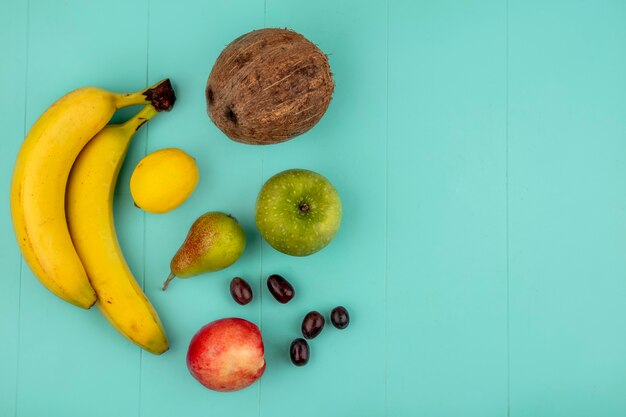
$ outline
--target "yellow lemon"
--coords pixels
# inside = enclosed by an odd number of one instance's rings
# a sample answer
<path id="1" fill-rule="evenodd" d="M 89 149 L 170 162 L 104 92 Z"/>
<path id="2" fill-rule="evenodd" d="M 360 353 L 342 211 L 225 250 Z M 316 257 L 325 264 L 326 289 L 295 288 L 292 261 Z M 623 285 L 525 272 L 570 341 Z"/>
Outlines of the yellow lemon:
<path id="1" fill-rule="evenodd" d="M 199 178 L 199 172 L 194 158 L 178 148 L 168 148 L 156 151 L 143 158 L 136 167 L 131 177 L 130 184 L 130 190 L 135 203 L 139 207 L 148 212 L 155 213 L 165 213 L 181 205 L 193 193 Z"/>

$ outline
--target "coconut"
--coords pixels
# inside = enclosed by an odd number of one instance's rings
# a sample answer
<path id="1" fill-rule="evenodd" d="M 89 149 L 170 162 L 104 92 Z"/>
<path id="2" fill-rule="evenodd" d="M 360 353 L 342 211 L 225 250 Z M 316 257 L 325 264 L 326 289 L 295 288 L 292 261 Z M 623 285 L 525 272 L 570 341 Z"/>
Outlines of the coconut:
<path id="1" fill-rule="evenodd" d="M 291 30 L 270 28 L 250 32 L 234 40 L 220 54 L 209 76 L 205 90 L 208 113 L 213 122 L 230 138 L 236 141 L 249 144 L 271 144 L 285 141 L 304 133 L 313 127 L 325 113 L 331 100 L 334 85 L 327 56 L 315 45 L 302 35 Z"/>

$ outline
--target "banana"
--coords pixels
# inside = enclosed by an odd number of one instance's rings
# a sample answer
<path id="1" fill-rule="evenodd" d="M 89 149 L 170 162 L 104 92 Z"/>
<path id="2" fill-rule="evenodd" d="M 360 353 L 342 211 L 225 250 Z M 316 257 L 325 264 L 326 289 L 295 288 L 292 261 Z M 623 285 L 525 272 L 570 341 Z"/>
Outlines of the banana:
<path id="1" fill-rule="evenodd" d="M 123 335 L 146 350 L 159 355 L 168 349 L 168 342 L 157 313 L 138 285 L 127 264 L 119 246 L 115 229 L 113 213 L 113 198 L 118 175 L 132 137 L 142 124 L 158 113 L 149 104 L 135 116 L 124 124 L 107 126 L 94 137 L 80 153 L 71 171 L 67 186 L 66 209 L 68 225 L 72 240 L 98 298 L 96 305 L 109 322 Z"/>
<path id="2" fill-rule="evenodd" d="M 88 141 L 105 126 L 117 109 L 131 105 L 151 103 L 159 110 L 169 110 L 175 99 L 169 80 L 165 80 L 140 92 L 125 94 L 117 94 L 93 87 L 80 88 L 64 96 L 43 113 L 30 130 L 17 156 L 11 186 L 11 211 L 16 239 L 26 261 L 37 278 L 53 293 L 68 302 L 82 308 L 89 308 L 96 302 L 96 296 L 70 238 L 65 215 L 65 191 L 68 175 L 77 156 Z"/>

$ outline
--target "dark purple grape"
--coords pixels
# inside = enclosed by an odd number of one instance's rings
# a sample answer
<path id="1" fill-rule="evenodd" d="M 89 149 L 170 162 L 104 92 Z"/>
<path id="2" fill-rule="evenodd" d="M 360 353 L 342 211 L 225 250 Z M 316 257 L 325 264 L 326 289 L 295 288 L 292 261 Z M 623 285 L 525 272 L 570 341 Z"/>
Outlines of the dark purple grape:
<path id="1" fill-rule="evenodd" d="M 291 343 L 290 350 L 290 357 L 293 364 L 297 366 L 302 366 L 308 363 L 310 351 L 307 341 L 301 338 L 297 338 Z"/>
<path id="2" fill-rule="evenodd" d="M 233 298 L 237 303 L 241 305 L 245 305 L 249 303 L 253 298 L 253 294 L 250 286 L 243 278 L 236 277 L 231 280 L 230 287 L 230 292 Z"/>
<path id="3" fill-rule="evenodd" d="M 322 331 L 325 322 L 324 318 L 320 313 L 316 311 L 312 311 L 307 314 L 303 320 L 301 328 L 303 336 L 307 339 L 312 339 L 316 337 Z"/>
<path id="4" fill-rule="evenodd" d="M 284 304 L 290 301 L 295 295 L 295 291 L 293 287 L 286 279 L 281 276 L 277 274 L 273 274 L 268 277 L 267 282 L 268 289 L 269 291 L 277 301 Z"/>
<path id="5" fill-rule="evenodd" d="M 338 306 L 333 309 L 331 313 L 331 321 L 334 326 L 339 329 L 345 329 L 348 325 L 350 320 L 348 312 L 343 306 Z"/>

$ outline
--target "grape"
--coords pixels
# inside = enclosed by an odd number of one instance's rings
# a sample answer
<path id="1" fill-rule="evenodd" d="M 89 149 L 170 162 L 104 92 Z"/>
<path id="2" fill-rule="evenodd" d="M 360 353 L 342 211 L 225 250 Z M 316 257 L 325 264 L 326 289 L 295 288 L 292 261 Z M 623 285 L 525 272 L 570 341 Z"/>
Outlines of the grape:
<path id="1" fill-rule="evenodd" d="M 237 303 L 241 305 L 245 305 L 249 303 L 253 298 L 253 294 L 250 286 L 244 279 L 237 277 L 232 279 L 230 286 L 230 292 L 233 298 Z"/>
<path id="2" fill-rule="evenodd" d="M 295 295 L 295 291 L 293 287 L 286 279 L 281 276 L 277 274 L 273 274 L 268 277 L 267 282 L 268 290 L 278 302 L 284 304 L 290 301 Z"/>
<path id="3" fill-rule="evenodd" d="M 343 306 L 338 306 L 333 309 L 331 313 L 331 321 L 334 326 L 339 329 L 345 329 L 348 325 L 350 320 L 348 312 Z"/>
<path id="4" fill-rule="evenodd" d="M 301 338 L 299 338 L 294 340 L 291 344 L 290 349 L 290 357 L 293 364 L 297 366 L 302 366 L 308 363 L 310 351 L 307 341 Z"/>
<path id="5" fill-rule="evenodd" d="M 316 337 L 322 331 L 325 322 L 324 318 L 320 313 L 316 311 L 312 311 L 307 314 L 303 320 L 301 328 L 303 336 L 307 339 L 312 339 Z"/>

